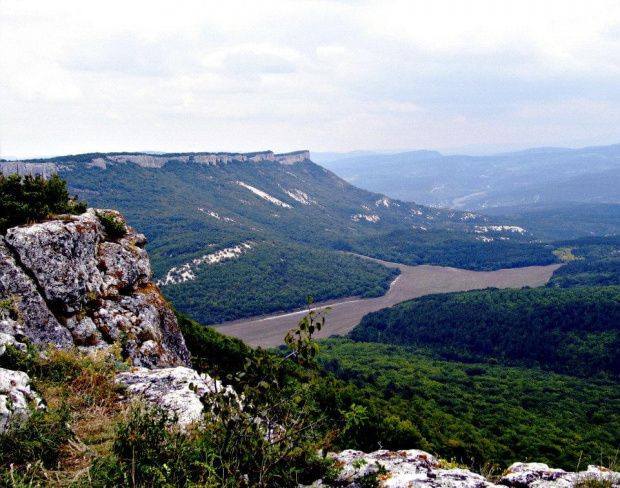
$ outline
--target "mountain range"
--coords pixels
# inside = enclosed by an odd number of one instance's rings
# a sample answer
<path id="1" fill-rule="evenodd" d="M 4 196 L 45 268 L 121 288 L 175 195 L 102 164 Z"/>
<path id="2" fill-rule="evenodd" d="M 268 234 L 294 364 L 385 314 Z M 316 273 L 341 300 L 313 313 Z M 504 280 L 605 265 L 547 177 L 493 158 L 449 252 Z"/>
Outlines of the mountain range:
<path id="1" fill-rule="evenodd" d="M 321 164 L 351 183 L 368 190 L 383 193 L 391 197 L 427 205 L 487 212 L 491 208 L 533 204 L 556 204 L 560 202 L 603 203 L 620 203 L 620 144 L 576 149 L 548 147 L 483 156 L 451 155 L 447 156 L 435 151 L 416 151 L 393 154 L 372 154 L 336 159 L 332 157 Z"/>

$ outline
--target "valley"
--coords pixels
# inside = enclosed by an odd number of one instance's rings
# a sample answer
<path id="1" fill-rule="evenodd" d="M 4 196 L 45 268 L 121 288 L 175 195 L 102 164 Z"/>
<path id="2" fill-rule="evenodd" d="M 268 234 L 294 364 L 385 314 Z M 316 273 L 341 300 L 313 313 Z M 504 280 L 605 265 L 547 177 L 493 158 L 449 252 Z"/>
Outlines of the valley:
<path id="1" fill-rule="evenodd" d="M 351 331 L 366 314 L 418 297 L 431 294 L 455 292 L 486 288 L 510 288 L 535 287 L 544 285 L 561 265 L 534 266 L 485 272 L 427 265 L 411 266 L 375 260 L 385 266 L 398 268 L 402 273 L 391 283 L 389 291 L 383 296 L 375 298 L 354 298 L 313 304 L 312 308 L 319 309 L 326 306 L 332 307 L 327 316 L 326 327 L 316 334 L 316 338 L 325 338 L 335 334 L 344 335 Z M 223 334 L 239 338 L 251 346 L 275 347 L 283 343 L 284 336 L 307 311 L 304 309 L 296 312 L 251 318 L 218 325 L 217 330 Z"/>

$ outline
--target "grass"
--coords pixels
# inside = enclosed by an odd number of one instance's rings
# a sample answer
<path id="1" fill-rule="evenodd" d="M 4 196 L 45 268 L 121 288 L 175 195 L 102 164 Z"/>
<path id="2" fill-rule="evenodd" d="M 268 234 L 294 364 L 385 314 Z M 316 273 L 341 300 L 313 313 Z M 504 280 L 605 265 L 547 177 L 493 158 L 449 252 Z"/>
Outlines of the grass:
<path id="1" fill-rule="evenodd" d="M 35 412 L 25 424 L 13 427 L 0 437 L 0 487 L 49 486 L 89 486 L 89 468 L 94 459 L 112 452 L 116 426 L 120 420 L 123 410 L 118 401 L 119 392 L 114 383 L 114 377 L 117 371 L 126 367 L 118 358 L 119 347 L 115 347 L 110 351 L 89 355 L 74 351 L 49 350 L 42 358 L 33 351 L 27 354 L 12 348 L 8 356 L 30 375 L 33 387 L 41 396 L 47 407 L 45 411 Z"/>
<path id="2" fill-rule="evenodd" d="M 564 247 L 562 248 L 558 248 L 551 253 L 556 256 L 559 260 L 563 262 L 567 262 L 585 259 L 574 255 L 572 252 L 575 248 L 573 247 Z"/>

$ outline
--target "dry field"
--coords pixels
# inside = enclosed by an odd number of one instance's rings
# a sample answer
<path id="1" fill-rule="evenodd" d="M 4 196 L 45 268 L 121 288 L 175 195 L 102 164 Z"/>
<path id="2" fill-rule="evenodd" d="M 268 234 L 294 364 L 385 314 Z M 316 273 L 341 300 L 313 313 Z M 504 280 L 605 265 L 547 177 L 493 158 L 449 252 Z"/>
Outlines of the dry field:
<path id="1" fill-rule="evenodd" d="M 351 331 L 360 321 L 363 316 L 371 312 L 411 299 L 429 294 L 483 289 L 488 287 L 507 288 L 535 287 L 544 285 L 550 278 L 552 273 L 561 265 L 537 266 L 507 269 L 489 272 L 471 271 L 453 268 L 426 265 L 418 266 L 409 266 L 376 260 L 387 266 L 400 268 L 401 273 L 393 282 L 389 291 L 382 297 L 366 299 L 352 298 L 323 303 L 313 304 L 313 309 L 328 305 L 332 307 L 328 315 L 326 326 L 316 337 L 327 337 L 334 334 L 343 335 Z M 227 335 L 240 338 L 252 346 L 273 347 L 282 344 L 284 335 L 296 325 L 306 311 L 302 310 L 296 312 L 251 318 L 227 323 L 217 326 L 218 331 Z"/>

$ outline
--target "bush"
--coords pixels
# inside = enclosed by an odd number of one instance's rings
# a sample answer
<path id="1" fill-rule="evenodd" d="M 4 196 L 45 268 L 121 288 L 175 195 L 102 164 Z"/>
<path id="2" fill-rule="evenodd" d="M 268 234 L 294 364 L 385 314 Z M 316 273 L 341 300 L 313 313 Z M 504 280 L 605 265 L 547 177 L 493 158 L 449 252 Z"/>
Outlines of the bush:
<path id="1" fill-rule="evenodd" d="M 12 175 L 8 177 L 0 176 L 0 233 L 4 234 L 9 228 L 27 223 L 40 221 L 53 214 L 79 214 L 85 212 L 87 204 L 82 202 L 77 202 L 77 197 L 70 197 L 66 188 L 66 180 L 63 180 L 55 173 L 48 181 L 38 177 Z"/>
<path id="2" fill-rule="evenodd" d="M 111 239 L 119 239 L 125 236 L 127 232 L 127 229 L 125 224 L 121 219 L 110 213 L 97 212 L 96 214 L 104 228 L 105 231 Z"/>
<path id="3" fill-rule="evenodd" d="M 173 417 L 161 410 L 146 410 L 135 406 L 117 430 L 113 454 L 94 463 L 91 472 L 94 486 L 186 486 L 190 485 L 235 487 L 242 486 L 296 486 L 301 482 L 311 482 L 323 476 L 331 465 L 330 461 L 320 458 L 318 452 L 331 444 L 338 430 L 319 409 L 316 397 L 319 388 L 318 371 L 314 362 L 317 347 L 311 335 L 322 326 L 321 317 L 313 311 L 286 339 L 293 351 L 285 358 L 260 350 L 249 354 L 246 345 L 222 337 L 216 332 L 206 328 L 203 335 L 197 324 L 180 316 L 182 328 L 190 332 L 188 344 L 193 354 L 214 351 L 223 361 L 228 356 L 234 361 L 245 360 L 242 369 L 226 375 L 226 381 L 234 384 L 237 394 L 223 390 L 204 397 L 205 418 L 194 430 L 187 433 L 180 432 Z"/>
<path id="4" fill-rule="evenodd" d="M 66 397 L 58 408 L 48 408 L 44 411 L 34 411 L 29 419 L 20 426 L 16 425 L 11 427 L 0 436 L 0 466 L 7 466 L 12 463 L 23 464 L 33 461 L 41 461 L 45 467 L 54 466 L 58 461 L 60 455 L 61 447 L 73 436 L 67 422 L 70 418 L 70 412 Z"/>

